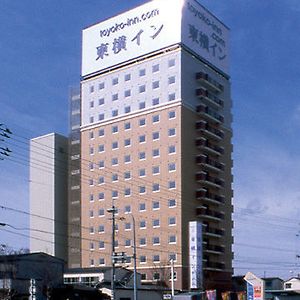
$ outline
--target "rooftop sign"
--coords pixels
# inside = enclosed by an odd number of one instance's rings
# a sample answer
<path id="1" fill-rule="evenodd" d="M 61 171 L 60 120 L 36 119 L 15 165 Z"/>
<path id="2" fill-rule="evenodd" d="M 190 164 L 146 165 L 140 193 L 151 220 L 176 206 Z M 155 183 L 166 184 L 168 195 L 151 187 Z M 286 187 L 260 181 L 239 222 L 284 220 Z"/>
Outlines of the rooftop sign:
<path id="1" fill-rule="evenodd" d="M 83 30 L 82 41 L 82 77 L 118 64 L 175 44 L 182 43 L 199 55 L 226 73 L 228 72 L 228 29 L 219 21 L 194 0 L 154 0 L 143 5 L 90 27 Z"/>

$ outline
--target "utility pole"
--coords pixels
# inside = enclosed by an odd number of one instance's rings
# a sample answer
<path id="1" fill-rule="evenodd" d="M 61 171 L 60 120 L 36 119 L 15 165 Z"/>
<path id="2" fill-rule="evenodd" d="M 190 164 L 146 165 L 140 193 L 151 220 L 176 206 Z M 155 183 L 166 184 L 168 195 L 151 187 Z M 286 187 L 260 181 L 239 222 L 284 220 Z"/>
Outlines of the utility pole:
<path id="1" fill-rule="evenodd" d="M 114 200 L 112 200 L 112 208 L 107 209 L 107 212 L 112 213 L 112 236 L 111 259 L 112 263 L 111 280 L 111 300 L 114 300 L 115 298 L 115 258 L 115 213 L 117 212 L 117 208 L 114 205 Z"/>
<path id="2" fill-rule="evenodd" d="M 133 215 L 131 214 L 132 219 L 133 223 L 133 250 L 134 268 L 134 300 L 138 300 L 137 293 L 137 272 L 136 259 L 137 261 L 136 252 L 136 234 L 135 219 Z"/>

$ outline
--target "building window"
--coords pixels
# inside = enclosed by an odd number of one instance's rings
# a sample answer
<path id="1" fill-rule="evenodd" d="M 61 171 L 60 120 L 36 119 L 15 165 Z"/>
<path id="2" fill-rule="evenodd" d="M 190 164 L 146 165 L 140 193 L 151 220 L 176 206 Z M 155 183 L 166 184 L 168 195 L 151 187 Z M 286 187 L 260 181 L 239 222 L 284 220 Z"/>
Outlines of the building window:
<path id="1" fill-rule="evenodd" d="M 125 173 L 124 171 L 124 179 L 127 180 L 131 179 L 131 172 L 130 171 L 126 171 Z"/>
<path id="2" fill-rule="evenodd" d="M 95 228 L 91 226 L 89 229 L 90 234 L 94 234 L 95 233 L 94 229 Z"/>
<path id="3" fill-rule="evenodd" d="M 130 239 L 126 239 L 125 242 L 125 247 L 130 247 L 131 245 L 131 240 Z"/>
<path id="4" fill-rule="evenodd" d="M 90 266 L 93 267 L 94 265 L 94 259 L 90 259 Z"/>
<path id="5" fill-rule="evenodd" d="M 94 91 L 94 86 L 90 86 L 90 93 L 93 93 Z"/>
<path id="6" fill-rule="evenodd" d="M 174 84 L 175 82 L 175 76 L 172 76 L 168 78 L 168 84 Z"/>
<path id="7" fill-rule="evenodd" d="M 159 132 L 153 132 L 152 137 L 153 140 L 158 140 L 159 138 Z"/>
<path id="8" fill-rule="evenodd" d="M 152 99 L 152 105 L 155 106 L 153 105 L 158 105 L 159 103 L 159 98 L 156 98 Z"/>
<path id="9" fill-rule="evenodd" d="M 124 196 L 129 197 L 131 194 L 131 189 L 129 188 L 125 188 L 124 192 Z M 125 212 L 127 212 L 126 209 Z M 130 209 L 130 206 L 129 207 Z"/>
<path id="10" fill-rule="evenodd" d="M 140 238 L 139 242 L 140 246 L 145 246 L 146 244 L 146 238 Z"/>
<path id="11" fill-rule="evenodd" d="M 112 101 L 114 101 L 118 100 L 118 94 L 113 94 L 112 97 Z"/>
<path id="12" fill-rule="evenodd" d="M 168 131 L 168 136 L 170 137 L 171 136 L 175 136 L 176 134 L 176 129 L 174 128 L 170 128 Z"/>
<path id="13" fill-rule="evenodd" d="M 117 190 L 113 190 L 112 193 L 112 198 L 117 198 L 118 196 L 118 191 Z"/>
<path id="14" fill-rule="evenodd" d="M 98 184 L 101 185 L 99 184 L 104 184 L 104 177 L 102 176 L 101 175 L 98 179 Z"/>
<path id="15" fill-rule="evenodd" d="M 104 233 L 105 231 L 104 225 L 99 225 L 98 228 L 98 233 Z"/>
<path id="16" fill-rule="evenodd" d="M 130 106 L 126 106 L 124 109 L 125 114 L 126 113 L 130 113 L 131 111 L 131 107 Z"/>
<path id="17" fill-rule="evenodd" d="M 143 143 L 146 142 L 146 136 L 144 135 L 140 135 L 139 138 L 139 143 Z"/>
<path id="18" fill-rule="evenodd" d="M 94 164 L 95 163 L 91 162 L 89 164 L 89 170 L 92 171 L 94 170 Z"/>
<path id="19" fill-rule="evenodd" d="M 139 172 L 139 176 L 142 177 L 146 176 L 146 172 L 145 169 L 140 169 Z"/>
<path id="20" fill-rule="evenodd" d="M 175 207 L 176 205 L 176 200 L 174 199 L 169 199 L 168 202 L 168 206 L 171 207 Z"/>
<path id="21" fill-rule="evenodd" d="M 94 108 L 94 101 L 90 101 L 90 108 Z"/>
<path id="22" fill-rule="evenodd" d="M 141 77 L 146 75 L 146 69 L 140 69 L 139 72 L 139 76 Z"/>
<path id="23" fill-rule="evenodd" d="M 112 133 L 118 133 L 118 127 L 119 126 L 116 125 L 112 126 Z"/>
<path id="24" fill-rule="evenodd" d="M 154 192 L 158 192 L 160 189 L 160 185 L 158 183 L 154 183 L 152 186 L 152 191 Z"/>
<path id="25" fill-rule="evenodd" d="M 173 244 L 176 243 L 176 236 L 175 235 L 171 235 L 170 237 L 169 235 L 169 244 Z"/>
<path id="26" fill-rule="evenodd" d="M 92 218 L 94 217 L 94 212 L 95 211 L 91 210 L 89 212 L 89 217 Z"/>
<path id="27" fill-rule="evenodd" d="M 124 129 L 127 130 L 131 129 L 131 123 L 130 122 L 126 122 L 124 125 Z"/>
<path id="28" fill-rule="evenodd" d="M 146 209 L 146 204 L 144 203 L 140 203 L 139 206 L 139 211 L 145 211 Z"/>
<path id="29" fill-rule="evenodd" d="M 98 216 L 101 217 L 105 215 L 105 213 L 104 208 L 103 210 L 102 208 L 98 210 Z"/>
<path id="30" fill-rule="evenodd" d="M 153 245 L 159 245 L 160 243 L 160 238 L 158 237 L 153 237 Z"/>
<path id="31" fill-rule="evenodd" d="M 139 186 L 139 193 L 142 194 L 146 193 L 146 187 L 144 186 Z"/>
<path id="32" fill-rule="evenodd" d="M 90 155 L 93 155 L 94 153 L 94 148 L 92 147 L 90 147 L 89 150 Z"/>
<path id="33" fill-rule="evenodd" d="M 152 82 L 152 88 L 155 89 L 159 88 L 160 81 L 159 83 L 159 81 L 156 81 Z"/>
<path id="34" fill-rule="evenodd" d="M 171 145 L 170 147 L 169 145 L 168 152 L 170 154 L 176 153 L 176 149 L 175 145 Z"/>
<path id="35" fill-rule="evenodd" d="M 168 66 L 169 68 L 175 66 L 175 59 L 169 59 L 168 64 Z"/>
<path id="36" fill-rule="evenodd" d="M 131 223 L 125 223 L 125 230 L 131 230 Z"/>
<path id="37" fill-rule="evenodd" d="M 124 158 L 124 163 L 130 163 L 131 161 L 131 156 L 129 155 L 125 155 Z"/>
<path id="38" fill-rule="evenodd" d="M 105 104 L 103 103 L 105 103 L 104 98 L 100 98 L 98 101 L 98 105 L 100 106 Z"/>
<path id="39" fill-rule="evenodd" d="M 144 152 L 140 152 L 139 155 L 139 159 L 142 160 L 146 159 L 146 153 Z"/>
<path id="40" fill-rule="evenodd" d="M 104 192 L 100 192 L 99 194 L 98 192 L 98 199 L 99 201 L 104 200 L 105 197 Z"/>
<path id="41" fill-rule="evenodd" d="M 168 188 L 171 189 L 175 189 L 176 187 L 176 182 L 174 181 L 169 181 L 168 184 Z"/>
<path id="42" fill-rule="evenodd" d="M 114 109 L 113 111 L 112 109 L 112 117 L 114 117 L 118 116 L 118 109 Z"/>
<path id="43" fill-rule="evenodd" d="M 104 129 L 99 129 L 98 134 L 99 138 L 100 137 L 104 136 L 104 132 L 105 134 Z"/>
<path id="44" fill-rule="evenodd" d="M 98 151 L 99 153 L 104 152 L 104 148 L 105 150 L 104 145 L 105 144 L 100 144 L 102 145 L 98 145 Z"/>
<path id="45" fill-rule="evenodd" d="M 104 160 L 100 160 L 98 164 L 99 165 L 99 169 L 105 168 L 104 167 Z"/>
<path id="46" fill-rule="evenodd" d="M 160 202 L 159 201 L 156 201 L 152 202 L 152 209 L 154 210 L 158 210 L 160 207 Z"/>
<path id="47" fill-rule="evenodd" d="M 160 155 L 160 150 L 158 149 L 153 149 L 152 154 L 153 157 L 159 157 Z"/>
<path id="48" fill-rule="evenodd" d="M 145 85 L 141 85 L 140 87 L 139 85 L 139 93 L 144 93 L 146 90 L 146 86 Z"/>
<path id="49" fill-rule="evenodd" d="M 160 121 L 160 115 L 155 115 L 153 116 L 152 117 L 152 122 L 155 123 L 156 123 Z"/>
<path id="50" fill-rule="evenodd" d="M 93 123 L 94 121 L 94 117 L 92 115 L 90 118 L 90 123 Z"/>
<path id="51" fill-rule="evenodd" d="M 146 221 L 145 220 L 141 220 L 140 223 L 140 227 L 139 225 L 140 229 L 145 229 L 146 227 Z"/>
<path id="52" fill-rule="evenodd" d="M 160 262 L 160 256 L 158 255 L 153 255 L 153 262 L 158 263 L 156 262 Z M 160 274 L 158 273 L 154 273 L 154 275 L 156 274 Z M 159 280 L 159 275 L 158 278 Z"/>
<path id="53" fill-rule="evenodd" d="M 114 182 L 118 181 L 118 174 L 114 173 L 116 174 L 112 174 L 112 182 Z"/>
<path id="54" fill-rule="evenodd" d="M 89 132 L 89 137 L 90 139 L 94 139 L 94 132 L 92 131 Z"/>
<path id="55" fill-rule="evenodd" d="M 112 166 L 114 166 L 118 165 L 118 158 L 112 158 Z"/>
<path id="56" fill-rule="evenodd" d="M 92 186 L 94 185 L 94 183 L 93 179 L 89 179 L 89 185 Z"/>
<path id="57" fill-rule="evenodd" d="M 168 225 L 173 226 L 171 225 L 176 225 L 176 218 L 174 217 L 169 217 L 168 220 Z"/>
<path id="58" fill-rule="evenodd" d="M 118 240 L 115 240 L 114 246 L 116 247 L 114 248 L 118 248 L 119 247 L 118 242 Z"/>
<path id="59" fill-rule="evenodd" d="M 169 163 L 168 166 L 168 171 L 171 172 L 176 171 L 176 164 L 174 163 Z"/>
<path id="60" fill-rule="evenodd" d="M 145 126 L 146 124 L 146 120 L 147 119 L 143 118 L 139 120 L 139 126 Z"/>
<path id="61" fill-rule="evenodd" d="M 154 219 L 152 222 L 152 226 L 155 227 L 159 227 L 160 225 L 160 220 L 158 219 Z"/>
<path id="62" fill-rule="evenodd" d="M 105 265 L 105 259 L 103 258 L 99 258 L 99 265 Z"/>
<path id="63" fill-rule="evenodd" d="M 127 81 L 131 80 L 131 74 L 125 74 L 124 80 Z"/>
<path id="64" fill-rule="evenodd" d="M 124 211 L 125 209 L 125 213 L 131 213 L 131 206 L 130 205 L 126 205 Z M 130 190 L 130 189 L 131 188 L 127 189 L 130 196 L 131 191 Z"/>
<path id="65" fill-rule="evenodd" d="M 176 112 L 174 111 L 169 111 L 168 114 L 169 119 L 174 119 L 176 116 Z"/>
<path id="66" fill-rule="evenodd" d="M 102 113 L 98 115 L 98 119 L 99 121 L 104 120 L 104 113 Z"/>
<path id="67" fill-rule="evenodd" d="M 105 245 L 104 241 L 99 241 L 99 249 L 105 249 Z"/>
<path id="68" fill-rule="evenodd" d="M 105 85 L 104 82 L 99 83 L 99 87 L 98 85 L 99 90 L 100 90 L 104 89 Z"/>
<path id="69" fill-rule="evenodd" d="M 172 93 L 168 95 L 168 101 L 172 101 L 175 100 L 176 96 L 175 93 Z"/>
<path id="70" fill-rule="evenodd" d="M 175 253 L 171 253 L 170 255 L 169 253 L 169 261 L 173 261 L 171 260 L 176 261 L 177 259 L 176 254 Z"/>
<path id="71" fill-rule="evenodd" d="M 157 65 L 153 65 L 152 68 L 152 72 L 154 73 L 159 71 L 159 64 L 155 64 Z"/>
<path id="72" fill-rule="evenodd" d="M 144 102 L 140 102 L 139 105 L 139 109 L 145 109 L 146 105 L 146 103 Z"/>
<path id="73" fill-rule="evenodd" d="M 160 273 L 156 272 L 154 273 L 153 274 L 153 280 L 158 280 L 156 281 L 160 280 Z M 153 256 L 153 261 L 155 261 L 154 258 Z"/>
<path id="74" fill-rule="evenodd" d="M 129 89 L 130 90 L 125 90 L 124 95 L 126 97 L 130 97 L 131 95 L 131 90 Z"/>
<path id="75" fill-rule="evenodd" d="M 152 169 L 152 174 L 155 175 L 160 173 L 160 166 L 153 166 Z"/>
<path id="76" fill-rule="evenodd" d="M 113 149 L 118 149 L 118 142 L 116 141 L 112 143 L 112 149 L 115 150 Z"/>
<path id="77" fill-rule="evenodd" d="M 89 201 L 92 202 L 94 201 L 94 196 L 95 195 L 91 194 L 89 196 Z"/>
<path id="78" fill-rule="evenodd" d="M 94 250 L 94 243 L 92 242 L 90 242 L 90 250 Z"/>
<path id="79" fill-rule="evenodd" d="M 146 256 L 142 255 L 141 257 L 140 255 L 140 263 L 146 263 Z M 146 275 L 145 273 L 144 275 Z M 143 280 L 145 280 L 144 278 Z"/>
<path id="80" fill-rule="evenodd" d="M 117 85 L 118 83 L 118 78 L 117 77 L 112 79 L 112 83 L 113 85 Z"/>

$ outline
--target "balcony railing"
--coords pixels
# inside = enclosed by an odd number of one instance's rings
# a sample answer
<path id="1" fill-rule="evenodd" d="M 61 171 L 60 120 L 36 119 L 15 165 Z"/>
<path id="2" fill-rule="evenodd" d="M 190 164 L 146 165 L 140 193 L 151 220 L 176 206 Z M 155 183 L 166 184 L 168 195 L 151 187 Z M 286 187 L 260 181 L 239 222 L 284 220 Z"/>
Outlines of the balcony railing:
<path id="1" fill-rule="evenodd" d="M 218 140 L 223 139 L 224 137 L 224 133 L 223 131 L 213 127 L 209 125 L 206 121 L 202 120 L 201 120 L 196 123 L 196 129 L 207 133 L 211 136 Z"/>
<path id="2" fill-rule="evenodd" d="M 217 195 L 210 192 L 205 189 L 201 189 L 201 190 L 196 191 L 196 198 L 200 200 L 215 202 L 213 203 L 217 204 L 224 204 L 225 202 L 225 197 L 223 196 Z"/>
<path id="3" fill-rule="evenodd" d="M 215 270 L 213 271 L 223 270 L 225 268 L 225 264 L 220 262 L 208 262 L 208 261 L 204 263 L 203 268 L 205 270 Z"/>
<path id="4" fill-rule="evenodd" d="M 201 155 L 196 157 L 196 162 L 197 164 L 201 164 L 207 166 L 209 168 L 214 169 L 212 170 L 223 171 L 224 169 L 224 164 L 212 159 L 207 156 L 203 155 Z"/>
<path id="5" fill-rule="evenodd" d="M 217 91 L 218 92 L 222 92 L 224 89 L 223 85 L 222 85 L 215 80 L 211 78 L 208 74 L 203 72 L 198 72 L 200 73 L 196 73 L 196 80 L 198 80 L 205 83 L 210 87 Z"/>
<path id="6" fill-rule="evenodd" d="M 218 113 L 214 110 L 209 107 L 208 107 L 204 105 L 198 105 L 196 109 L 196 111 L 200 114 L 204 115 L 211 120 L 215 121 L 219 123 L 223 123 L 224 121 L 224 116 Z"/>
<path id="7" fill-rule="evenodd" d="M 211 185 L 212 185 L 219 188 L 224 186 L 224 181 L 221 179 L 217 177 L 214 177 L 205 172 L 201 172 L 196 174 L 196 180 L 201 183 L 201 182 L 204 183 Z"/>
<path id="8" fill-rule="evenodd" d="M 212 228 L 208 226 L 207 227 L 203 227 L 203 234 L 206 235 L 211 235 L 217 237 L 222 237 L 224 234 L 224 230 L 216 228 Z"/>
<path id="9" fill-rule="evenodd" d="M 201 148 L 205 148 L 211 151 L 213 154 L 220 155 L 224 154 L 224 148 L 214 144 L 204 138 L 200 138 L 196 140 L 196 146 Z"/>
<path id="10" fill-rule="evenodd" d="M 217 97 L 207 90 L 203 88 L 200 88 L 196 90 L 196 96 L 197 96 L 203 99 L 208 100 L 206 101 L 210 104 L 216 105 L 222 107 L 224 106 L 224 101 Z"/>
<path id="11" fill-rule="evenodd" d="M 209 252 L 220 253 L 220 254 L 225 252 L 225 250 L 223 246 L 216 245 L 212 245 L 206 244 L 204 248 L 204 251 Z"/>
<path id="12" fill-rule="evenodd" d="M 198 216 L 202 217 L 203 218 L 213 219 L 214 220 L 219 221 L 224 219 L 224 213 L 222 212 L 217 211 L 205 208 L 197 208 L 197 212 Z"/>

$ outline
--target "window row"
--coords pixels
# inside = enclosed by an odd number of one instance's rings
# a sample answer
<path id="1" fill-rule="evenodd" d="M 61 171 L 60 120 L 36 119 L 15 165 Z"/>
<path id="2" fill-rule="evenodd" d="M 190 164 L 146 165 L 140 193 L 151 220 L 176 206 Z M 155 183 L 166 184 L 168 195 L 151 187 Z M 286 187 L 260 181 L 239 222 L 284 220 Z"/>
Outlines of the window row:
<path id="1" fill-rule="evenodd" d="M 131 96 L 132 94 L 132 90 L 130 89 L 126 89 L 124 92 L 124 97 L 127 98 Z M 160 86 L 160 81 L 156 81 L 152 82 L 152 89 L 158 89 Z M 147 92 L 146 91 L 146 85 L 144 84 L 145 85 L 140 85 L 138 88 L 138 92 L 141 93 Z M 176 80 L 175 76 L 172 76 L 168 78 L 168 83 L 169 85 L 174 84 Z M 111 100 L 114 101 L 115 101 L 119 99 L 119 94 L 117 93 L 113 94 L 112 93 Z M 103 98 L 99 98 L 98 101 L 98 105 L 104 105 L 105 101 L 105 99 Z M 95 106 L 95 102 L 96 101 L 92 100 L 90 102 L 90 108 L 94 108 Z"/>
<path id="2" fill-rule="evenodd" d="M 171 226 L 175 226 L 176 224 L 176 217 L 168 217 L 168 225 Z M 124 225 L 124 230 L 131 230 L 132 228 L 132 226 L 130 222 L 125 222 Z M 102 224 L 98 226 L 98 233 L 104 233 L 105 231 L 105 226 Z M 147 241 L 147 239 L 146 238 L 142 238 L 139 240 L 139 244 L 143 246 L 144 245 L 146 245 Z M 159 219 L 154 219 L 152 224 L 153 227 L 159 227 Z M 95 227 L 91 226 L 90 225 L 89 232 L 90 234 L 94 234 L 95 232 Z M 175 240 L 170 238 L 169 241 L 170 243 L 174 243 L 176 242 L 176 238 L 175 236 Z M 117 223 L 115 229 L 115 231 L 119 230 L 119 227 Z M 144 224 L 140 224 L 140 226 L 142 225 Z M 172 237 L 174 236 L 169 236 Z M 142 220 L 141 222 L 143 222 Z M 156 225 L 153 225 L 154 224 Z"/>
<path id="3" fill-rule="evenodd" d="M 152 73 L 156 73 L 160 71 L 160 64 L 156 64 L 152 65 Z M 140 78 L 141 77 L 146 76 L 146 72 L 147 72 L 146 68 L 142 68 L 138 70 L 138 74 Z M 120 78 L 120 76 L 116 76 L 112 78 L 112 82 L 111 80 L 112 85 L 116 85 L 119 84 Z M 124 76 L 124 82 L 127 82 L 131 80 L 132 78 L 132 77 L 131 73 L 126 73 Z M 169 60 L 168 61 L 168 66 L 169 68 L 174 67 L 176 62 L 175 59 L 171 59 Z M 98 85 L 98 89 L 101 90 L 105 89 L 105 82 L 100 82 Z M 95 86 L 93 85 L 91 85 L 89 89 L 90 93 L 94 93 L 95 91 Z"/>
<path id="4" fill-rule="evenodd" d="M 160 120 L 160 116 L 159 114 L 152 116 L 152 123 L 158 123 Z M 169 111 L 168 113 L 168 117 L 169 119 L 173 119 L 176 118 L 176 112 L 174 111 Z M 113 125 L 111 128 L 111 132 L 114 133 L 118 133 L 119 131 L 119 126 L 117 125 Z M 142 118 L 138 120 L 138 125 L 141 126 L 145 126 L 146 124 L 146 119 L 144 118 Z M 100 130 L 99 128 L 98 135 L 99 137 L 103 137 L 105 135 L 105 131 L 102 127 Z M 131 129 L 131 124 L 130 122 L 126 122 L 124 125 L 124 129 L 127 130 Z M 89 137 L 90 139 L 94 139 L 95 138 L 94 131 L 90 131 L 89 133 Z"/>
<path id="5" fill-rule="evenodd" d="M 124 107 L 123 112 L 122 112 L 118 109 L 112 109 L 110 115 L 108 116 L 103 113 L 98 114 L 98 118 L 97 118 L 94 116 L 90 116 L 89 118 L 89 122 L 92 123 L 96 122 L 97 121 L 102 121 L 106 118 L 116 117 L 123 113 L 126 114 L 131 112 L 132 110 L 130 105 L 128 105 Z M 155 98 L 153 99 L 152 100 L 152 106 L 158 105 L 160 104 L 160 100 L 159 98 Z M 168 101 L 174 101 L 176 98 L 176 94 L 174 93 L 168 95 Z M 137 107 L 141 110 L 146 108 L 146 102 L 142 101 L 143 102 L 139 102 L 139 107 Z M 118 94 L 114 94 L 116 95 L 113 95 L 114 100 L 118 100 Z"/>

